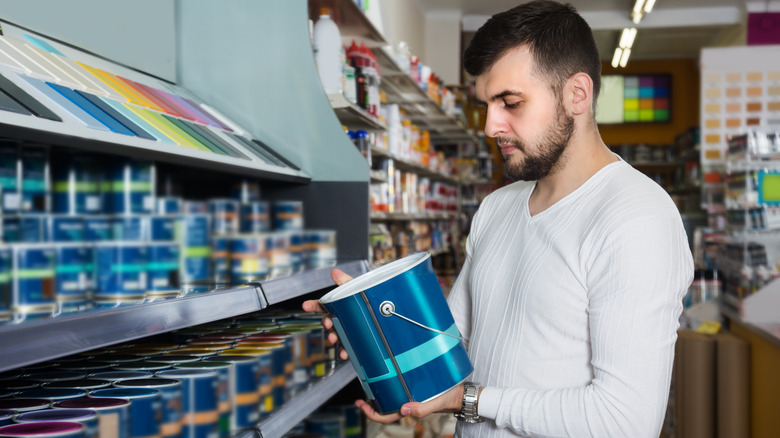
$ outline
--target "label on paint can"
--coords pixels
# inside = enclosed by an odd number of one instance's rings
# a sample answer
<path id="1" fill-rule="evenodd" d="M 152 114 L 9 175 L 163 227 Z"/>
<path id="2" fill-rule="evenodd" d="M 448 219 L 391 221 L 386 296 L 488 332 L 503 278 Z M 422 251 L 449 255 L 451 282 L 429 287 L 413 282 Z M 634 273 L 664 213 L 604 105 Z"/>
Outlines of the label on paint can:
<path id="1" fill-rule="evenodd" d="M 75 297 L 85 297 L 87 292 L 89 274 L 86 268 L 89 251 L 83 244 L 74 243 L 70 244 L 55 244 L 55 266 L 56 288 L 56 296 L 58 301 L 72 299 Z"/>
<path id="2" fill-rule="evenodd" d="M 88 216 L 84 218 L 85 242 L 99 242 L 112 240 L 111 229 L 111 222 L 109 216 Z"/>
<path id="3" fill-rule="evenodd" d="M 49 215 L 44 218 L 43 225 L 43 239 L 48 242 L 80 242 L 84 241 L 84 220 L 78 216 L 71 216 Z"/>
<path id="4" fill-rule="evenodd" d="M 268 276 L 270 272 L 269 249 L 269 242 L 270 236 L 266 233 L 260 233 L 252 235 L 236 235 L 230 237 L 229 245 L 231 278 L 235 281 L 254 281 L 265 280 Z"/>
<path id="5" fill-rule="evenodd" d="M 43 146 L 37 147 L 33 147 L 26 145 L 21 149 L 22 175 L 21 193 L 22 197 L 21 211 L 26 212 L 37 212 L 42 213 L 49 210 L 49 199 L 48 197 L 50 180 L 49 176 L 48 147 Z"/>
<path id="6" fill-rule="evenodd" d="M 179 283 L 179 270 L 180 248 L 178 242 L 151 242 L 147 244 L 147 261 L 146 266 L 148 282 L 147 287 L 147 292 L 151 291 L 168 290 L 173 287 L 178 287 Z"/>
<path id="7" fill-rule="evenodd" d="M 55 251 L 53 245 L 39 244 L 13 244 L 12 248 L 13 297 L 11 306 L 18 307 L 37 305 L 54 305 L 55 293 Z"/>
<path id="8" fill-rule="evenodd" d="M 95 244 L 96 275 L 97 279 L 96 296 L 107 295 L 134 295 L 143 294 L 147 286 L 146 269 L 147 248 L 145 243 L 139 242 L 100 242 Z"/>
<path id="9" fill-rule="evenodd" d="M 303 203 L 300 201 L 279 201 L 274 203 L 274 230 L 303 230 Z"/>
<path id="10" fill-rule="evenodd" d="M 12 253 L 10 247 L 2 245 L 0 245 L 0 315 L 5 314 L 8 317 L 11 308 L 12 286 L 11 282 L 12 274 Z M 0 316 L 0 320 L 7 319 L 2 316 Z"/>
<path id="11" fill-rule="evenodd" d="M 133 161 L 127 161 L 115 165 L 107 171 L 101 184 L 101 189 L 105 211 L 109 213 L 124 214 L 147 214 L 152 213 L 154 206 L 154 194 L 155 168 L 153 164 L 147 162 Z"/>

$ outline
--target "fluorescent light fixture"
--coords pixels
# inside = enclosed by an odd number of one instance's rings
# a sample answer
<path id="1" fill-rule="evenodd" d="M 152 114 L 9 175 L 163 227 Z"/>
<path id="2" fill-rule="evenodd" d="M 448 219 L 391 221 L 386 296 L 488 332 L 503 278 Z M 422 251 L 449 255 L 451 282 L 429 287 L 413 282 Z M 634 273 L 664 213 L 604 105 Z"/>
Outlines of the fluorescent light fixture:
<path id="1" fill-rule="evenodd" d="M 627 48 L 631 48 L 635 39 L 637 32 L 637 28 L 624 28 L 621 35 L 619 42 L 619 47 L 624 49 Z"/>
<path id="2" fill-rule="evenodd" d="M 625 49 L 624 49 L 619 61 L 620 68 L 621 67 L 625 67 L 628 61 L 631 51 L 631 49 L 627 48 Z M 613 61 L 614 63 L 614 58 Z"/>
<path id="3" fill-rule="evenodd" d="M 644 4 L 645 4 L 645 0 L 635 0 L 635 2 L 633 8 L 633 13 L 638 13 L 642 12 Z"/>
<path id="4" fill-rule="evenodd" d="M 644 14 L 640 11 L 641 12 L 635 12 L 635 11 L 631 13 L 632 20 L 634 24 L 638 24 L 640 23 L 642 19 Z"/>
<path id="5" fill-rule="evenodd" d="M 656 0 L 645 0 L 643 10 L 644 13 L 646 14 L 651 12 L 654 6 Z"/>
<path id="6" fill-rule="evenodd" d="M 613 68 L 617 68 L 622 55 L 623 51 L 620 47 L 616 48 L 613 56 L 611 64 Z"/>

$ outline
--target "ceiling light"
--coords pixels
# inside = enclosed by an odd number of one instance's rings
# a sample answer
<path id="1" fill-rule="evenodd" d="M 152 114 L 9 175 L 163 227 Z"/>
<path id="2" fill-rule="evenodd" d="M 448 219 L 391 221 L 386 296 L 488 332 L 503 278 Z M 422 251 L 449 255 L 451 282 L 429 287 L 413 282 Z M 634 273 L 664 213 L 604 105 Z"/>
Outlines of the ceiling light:
<path id="1" fill-rule="evenodd" d="M 646 14 L 651 12 L 654 6 L 655 2 L 655 0 L 645 0 L 644 6 L 643 8 L 643 12 Z"/>
<path id="2" fill-rule="evenodd" d="M 620 67 L 625 67 L 628 61 L 631 51 L 631 49 L 626 48 L 625 50 L 624 48 L 619 63 Z M 613 61 L 614 63 L 614 58 Z"/>
<path id="3" fill-rule="evenodd" d="M 624 28 L 621 35 L 619 42 L 619 48 L 631 48 L 635 39 L 637 32 L 637 28 Z"/>
<path id="4" fill-rule="evenodd" d="M 633 11 L 631 15 L 633 23 L 635 24 L 639 24 L 640 23 L 642 19 L 644 14 L 640 11 L 640 12 Z"/>
<path id="5" fill-rule="evenodd" d="M 622 55 L 623 50 L 620 47 L 616 48 L 613 56 L 611 64 L 613 68 L 617 68 Z"/>

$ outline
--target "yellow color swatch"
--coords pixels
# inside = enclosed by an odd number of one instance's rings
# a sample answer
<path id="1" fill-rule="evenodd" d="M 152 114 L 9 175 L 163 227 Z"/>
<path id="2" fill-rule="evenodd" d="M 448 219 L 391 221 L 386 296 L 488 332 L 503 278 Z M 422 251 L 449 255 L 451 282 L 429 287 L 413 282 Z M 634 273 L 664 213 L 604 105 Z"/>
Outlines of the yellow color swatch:
<path id="1" fill-rule="evenodd" d="M 747 73 L 747 81 L 752 82 L 759 82 L 763 80 L 763 73 L 761 72 L 751 72 Z"/>
<path id="2" fill-rule="evenodd" d="M 711 129 L 716 129 L 721 127 L 721 120 L 719 119 L 709 119 L 705 120 L 705 127 Z"/>
<path id="3" fill-rule="evenodd" d="M 176 132 L 169 128 L 169 125 L 161 122 L 158 118 L 154 117 L 154 113 L 150 111 L 131 105 L 123 104 L 126 107 L 173 141 L 178 145 L 194 149 L 199 149 L 195 145 L 191 144 L 188 140 L 181 136 Z"/>
<path id="4" fill-rule="evenodd" d="M 710 144 L 720 144 L 721 140 L 721 139 L 720 135 L 716 134 L 709 134 L 705 136 L 705 143 Z"/>
<path id="5" fill-rule="evenodd" d="M 138 105 L 145 106 L 144 102 L 131 93 L 126 92 L 123 88 L 101 70 L 83 63 L 76 61 L 77 63 L 115 91 L 121 95 L 130 102 Z"/>
<path id="6" fill-rule="evenodd" d="M 710 99 L 715 98 L 720 98 L 721 96 L 721 89 L 719 88 L 709 88 L 705 90 L 705 97 Z"/>

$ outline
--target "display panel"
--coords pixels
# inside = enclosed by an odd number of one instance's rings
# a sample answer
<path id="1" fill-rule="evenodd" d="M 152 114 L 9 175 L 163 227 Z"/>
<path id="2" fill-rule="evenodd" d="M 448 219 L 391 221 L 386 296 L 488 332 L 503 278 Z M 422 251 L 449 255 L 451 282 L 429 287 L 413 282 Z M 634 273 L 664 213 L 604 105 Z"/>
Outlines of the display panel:
<path id="1" fill-rule="evenodd" d="M 598 124 L 642 123 L 665 122 L 671 121 L 671 74 L 646 74 L 642 75 L 602 75 L 602 87 L 597 101 L 596 120 Z"/>

